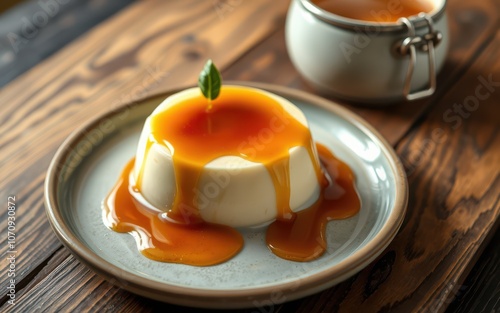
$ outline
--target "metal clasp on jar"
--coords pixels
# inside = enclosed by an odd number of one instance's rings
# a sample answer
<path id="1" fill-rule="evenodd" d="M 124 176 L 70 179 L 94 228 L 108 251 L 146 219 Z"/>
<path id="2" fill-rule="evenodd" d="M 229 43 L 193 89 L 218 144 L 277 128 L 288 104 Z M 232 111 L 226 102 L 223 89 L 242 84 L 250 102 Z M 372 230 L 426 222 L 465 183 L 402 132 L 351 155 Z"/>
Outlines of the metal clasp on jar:
<path id="1" fill-rule="evenodd" d="M 433 94 L 436 88 L 436 75 L 435 52 L 435 47 L 442 41 L 442 34 L 434 29 L 433 22 L 431 18 L 426 14 L 420 13 L 417 18 L 402 18 L 398 20 L 408 28 L 408 36 L 402 40 L 397 42 L 395 47 L 396 52 L 402 56 L 410 55 L 410 61 L 406 75 L 403 89 L 403 93 L 407 100 L 411 101 L 429 96 Z M 418 49 L 427 53 L 428 57 L 429 77 L 429 87 L 423 90 L 412 92 L 411 89 L 411 85 L 414 69 L 416 65 L 417 59 L 416 53 Z M 427 33 L 423 35 L 416 35 L 415 25 L 415 21 L 423 18 L 428 29 Z"/>

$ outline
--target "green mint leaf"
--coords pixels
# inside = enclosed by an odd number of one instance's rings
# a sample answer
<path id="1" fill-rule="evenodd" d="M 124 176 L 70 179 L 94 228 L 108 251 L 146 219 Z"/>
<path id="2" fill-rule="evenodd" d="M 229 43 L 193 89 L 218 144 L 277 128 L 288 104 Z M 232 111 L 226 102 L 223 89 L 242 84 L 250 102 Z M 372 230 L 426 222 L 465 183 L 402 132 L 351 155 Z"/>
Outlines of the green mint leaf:
<path id="1" fill-rule="evenodd" d="M 220 92 L 221 84 L 221 76 L 218 70 L 213 63 L 210 58 L 206 63 L 204 67 L 199 76 L 198 83 L 199 88 L 200 88 L 202 93 L 209 101 L 217 98 Z"/>

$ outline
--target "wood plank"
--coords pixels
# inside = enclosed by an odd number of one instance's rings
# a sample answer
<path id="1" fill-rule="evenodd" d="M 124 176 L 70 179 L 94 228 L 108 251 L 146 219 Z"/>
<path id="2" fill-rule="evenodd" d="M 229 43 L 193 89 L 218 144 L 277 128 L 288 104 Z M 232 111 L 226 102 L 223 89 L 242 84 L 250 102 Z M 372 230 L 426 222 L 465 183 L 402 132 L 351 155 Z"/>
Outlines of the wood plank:
<path id="1" fill-rule="evenodd" d="M 177 312 L 190 313 L 206 311 L 198 309 L 178 306 L 160 302 L 132 294 L 103 280 L 74 258 L 67 249 L 62 248 L 58 251 L 47 265 L 30 283 L 26 290 L 20 291 L 15 305 L 4 304 L 0 309 L 3 312 L 28 312 L 35 306 L 41 312 L 128 312 L 132 313 L 141 312 Z M 254 313 L 256 309 L 246 309 L 242 310 L 231 310 L 231 312 L 248 313 Z M 58 292 L 54 296 L 53 286 L 65 292 Z M 71 290 L 75 292 L 66 292 Z"/>
<path id="2" fill-rule="evenodd" d="M 451 303 L 447 310 L 450 313 L 487 312 L 500 312 L 500 250 L 498 245 L 500 241 L 500 231 L 497 231 L 495 236 L 487 247 L 463 284 L 457 289 L 456 294 L 457 298 Z"/>
<path id="3" fill-rule="evenodd" d="M 341 289 L 335 293 L 325 293 L 321 295 L 321 300 L 325 299 L 325 301 L 331 296 L 336 302 L 335 298 L 336 299 L 340 299 L 342 295 Z M 123 298 L 119 296 L 113 296 L 113 298 L 111 299 L 106 299 L 102 301 L 104 301 L 108 304 L 113 304 L 118 305 L 121 298 L 122 301 L 124 299 Z M 285 311 L 287 311 L 284 309 L 288 309 L 292 308 L 293 304 L 290 304 L 290 306 L 276 307 L 276 310 Z M 389 254 L 390 255 L 385 257 L 384 262 L 382 262 L 382 265 L 391 263 L 391 255 Z M 356 280 L 360 278 L 357 277 L 345 283 L 349 286 L 356 283 Z M 100 94 L 96 96 L 95 94 L 91 93 L 91 98 L 90 96 L 91 101 L 98 101 L 95 99 L 102 96 Z M 77 288 L 83 288 L 78 292 L 82 292 L 84 295 L 89 296 L 85 291 L 86 285 L 82 284 L 83 285 Z M 51 290 L 59 290 L 57 289 L 52 289 L 54 288 L 58 288 L 62 287 L 58 284 L 54 284 L 48 289 Z M 77 78 L 73 80 L 70 84 L 67 84 L 71 87 L 76 81 L 76 84 L 81 83 L 78 79 L 78 75 Z M 322 307 L 316 308 L 309 300 L 309 304 L 314 310 L 312 311 L 318 311 Z M 29 182 L 30 178 L 31 177 L 27 174 L 26 174 L 23 182 Z M 85 87 L 89 87 L 90 90 L 94 90 L 91 88 L 95 88 L 95 86 L 86 86 L 85 84 L 81 84 L 83 85 L 81 89 L 85 89 Z M 335 308 L 336 306 L 337 305 L 333 304 L 329 306 L 327 305 L 323 307 L 322 308 Z M 70 112 L 67 112 L 67 115 L 75 114 L 79 110 L 74 110 Z M 93 274 L 89 272 L 90 273 L 85 273 L 81 276 L 86 277 L 89 275 L 92 277 Z M 92 294 L 91 298 L 97 296 L 101 297 L 103 295 L 98 295 L 94 294 Z M 74 101 L 77 102 L 70 105 L 76 106 L 78 105 L 78 101 L 76 101 Z M 76 263 L 76 261 L 71 259 L 70 263 Z M 113 83 L 109 83 L 112 85 L 107 88 L 111 88 L 114 86 Z M 129 94 L 125 96 L 129 98 L 133 96 Z M 30 127 L 27 128 L 29 129 L 34 126 L 30 126 L 34 123 L 29 123 Z M 30 193 L 26 192 L 25 192 L 26 198 L 29 194 Z M 76 119 L 72 119 L 73 123 L 78 120 Z M 66 263 L 65 264 L 62 268 L 59 269 L 63 270 L 65 265 L 67 267 Z M 23 91 L 21 87 L 18 91 L 19 92 Z M 79 74 L 85 74 L 85 71 L 83 71 Z M 384 273 L 384 271 L 380 271 L 376 273 Z M 64 114 L 61 118 L 61 119 L 66 117 Z M 143 301 L 141 297 L 140 299 L 136 301 Z M 54 65 L 58 62 L 53 62 L 52 65 Z M 32 79 L 33 83 L 37 81 Z M 26 150 L 25 154 L 28 154 L 28 151 Z M 122 90 L 126 90 L 124 86 Z M 420 164 L 425 166 L 425 163 Z M 86 280 L 89 278 L 82 278 Z M 120 81 L 119 83 L 116 85 L 120 85 Z M 124 85 L 127 82 L 123 82 Z M 17 102 L 18 105 L 21 102 Z M 29 110 L 25 111 L 29 113 Z M 51 153 L 47 153 L 48 156 L 49 155 Z M 386 267 L 382 267 L 383 270 Z M 1 97 L 4 95 L 2 94 L 0 96 Z M 96 105 L 94 104 L 93 109 Z M 494 55 L 494 50 L 492 54 Z M 381 268 L 380 266 L 376 268 Z M 132 85 L 127 85 L 130 86 L 134 86 Z M 83 101 L 84 100 L 79 100 L 79 101 Z M 321 302 L 321 303 L 325 303 L 326 302 Z M 483 32 L 483 36 L 485 36 L 484 34 Z M 102 87 L 98 87 L 96 88 L 100 88 Z M 76 90 L 78 91 L 78 87 Z M 3 171 L 3 167 L 2 165 L 2 169 Z M 74 271 L 78 271 L 80 270 L 76 270 Z M 39 298 L 34 297 L 37 299 Z M 305 306 L 304 311 L 306 308 Z M 81 93 L 84 94 L 84 92 Z M 50 144 L 53 145 L 53 143 Z M 24 211 L 23 214 L 25 214 Z M 98 74 L 93 74 L 96 75 Z M 91 81 L 90 79 L 89 82 Z M 34 88 L 36 87 L 31 87 Z M 43 161 L 42 164 L 43 166 Z M 397 262 L 397 257 L 396 260 Z M 104 287 L 107 288 L 109 287 Z M 114 306 L 109 306 L 112 307 Z"/>
<path id="4" fill-rule="evenodd" d="M 79 0 L 66 1 L 46 0 L 27 0 L 0 16 L 0 88 L 53 53 L 79 36 L 95 25 L 108 18 L 116 12 L 133 2 L 133 0 L 114 1 L 110 0 L 89 1 Z"/>
<path id="5" fill-rule="evenodd" d="M 450 303 L 450 299 L 459 289 L 469 262 L 483 243 L 490 230 L 495 228 L 500 212 L 500 130 L 499 126 L 500 106 L 500 63 L 497 56 L 500 52 L 500 32 L 497 32 L 495 39 L 468 70 L 464 77 L 440 102 L 431 115 L 418 130 L 412 131 L 398 146 L 398 154 L 414 161 L 409 165 L 412 171 L 409 177 L 411 194 L 427 195 L 425 198 L 412 198 L 405 225 L 394 244 L 395 250 L 402 252 L 392 268 L 391 277 L 384 284 L 397 284 L 397 277 L 411 278 L 403 283 L 405 289 L 415 291 L 391 300 L 394 308 L 404 311 L 416 306 L 425 311 L 437 310 Z M 466 117 L 460 117 L 453 111 L 456 105 L 463 105 Z M 380 288 L 379 297 L 389 296 L 390 288 Z M 493 86 L 487 86 L 490 79 L 497 83 Z"/>
<path id="6" fill-rule="evenodd" d="M 21 292 L 19 302 L 14 306 L 5 306 L 13 312 L 24 312 L 29 311 L 34 307 L 40 308 L 42 311 L 63 312 L 86 312 L 90 311 L 107 312 L 139 312 L 139 307 L 137 301 L 134 297 L 130 298 L 127 292 L 103 280 L 96 276 L 85 266 L 76 261 L 72 255 L 65 249 L 61 249 L 56 255 L 48 266 L 32 281 L 36 284 L 30 284 L 29 289 L 35 296 L 35 301 L 23 301 L 24 292 Z M 90 296 L 85 293 L 72 294 L 62 293 L 56 296 L 46 297 L 51 293 L 47 287 L 55 283 L 65 289 L 70 289 L 75 288 L 75 284 L 83 283 Z M 149 310 L 144 307 L 140 307 L 140 312 L 152 312 L 151 307 Z M 110 298 L 120 299 L 119 303 L 107 302 Z"/>
<path id="7" fill-rule="evenodd" d="M 482 89 L 478 106 L 459 126 L 457 121 L 444 118 L 455 103 L 470 103 L 482 81 L 481 77 L 500 82 L 500 62 L 496 56 L 500 53 L 500 31 L 497 36 L 467 72 L 433 109 L 419 127 L 412 130 L 400 143 L 397 148 L 398 155 L 421 155 L 409 178 L 411 198 L 407 216 L 401 230 L 393 242 L 381 256 L 364 270 L 344 283 L 318 294 L 299 300 L 270 307 L 241 310 L 237 312 L 357 312 L 391 311 L 400 312 L 435 312 L 443 310 L 452 301 L 449 297 L 457 294 L 461 288 L 460 284 L 465 268 L 500 215 L 499 189 L 500 191 L 500 131 L 498 123 L 500 96 L 500 86 Z M 47 288 L 48 283 L 42 280 L 20 298 L 20 303 L 35 303 L 47 308 L 89 310 L 95 305 L 100 309 L 120 310 L 128 311 L 157 308 L 179 312 L 202 312 L 199 310 L 174 306 L 145 299 L 114 287 L 100 279 L 69 255 L 67 259 L 50 273 L 46 280 L 51 282 L 51 287 Z M 426 198 L 414 198 L 418 194 L 425 194 Z"/>
<path id="8" fill-rule="evenodd" d="M 500 63 L 497 57 L 500 52 L 500 31 L 490 46 L 484 51 L 462 79 L 451 89 L 418 128 L 411 131 L 397 147 L 399 156 L 412 155 L 412 160 L 419 160 L 411 166 L 412 173 L 409 177 L 410 187 L 410 202 L 407 215 L 401 230 L 389 247 L 379 258 L 357 276 L 332 289 L 308 298 L 301 302 L 286 304 L 284 311 L 298 305 L 298 312 L 311 312 L 309 308 L 319 303 L 321 307 L 317 310 L 345 312 L 389 311 L 402 312 L 418 311 L 423 312 L 436 312 L 444 310 L 461 288 L 461 283 L 469 263 L 500 216 L 500 167 L 500 131 L 498 118 L 500 114 Z M 454 104 L 475 103 L 476 99 L 479 103 L 476 109 L 470 111 L 470 116 L 461 119 L 462 124 L 458 125 L 458 119 L 450 121 Z M 483 88 L 477 94 L 477 89 L 483 82 L 481 77 L 488 79 L 490 75 L 497 85 L 490 90 Z"/>
<path id="9" fill-rule="evenodd" d="M 0 146 L 2 150 L 0 161 L 3 178 L 0 184 L 0 194 L 3 200 L 9 195 L 17 195 L 17 248 L 20 252 L 15 260 L 18 269 L 16 278 L 20 288 L 24 285 L 23 278 L 28 277 L 54 253 L 61 245 L 50 228 L 44 214 L 42 185 L 46 169 L 56 149 L 74 128 L 96 115 L 123 103 L 132 101 L 149 93 L 160 87 L 169 88 L 194 83 L 206 59 L 212 57 L 222 69 L 241 56 L 247 49 L 271 34 L 277 27 L 276 20 L 283 17 L 288 5 L 288 1 L 266 1 L 230 2 L 238 6 L 226 7 L 223 11 L 210 2 L 190 1 L 142 1 L 138 2 L 91 31 L 13 82 L 0 91 L 0 101 L 2 108 L 0 115 Z M 0 224 L 7 225 L 7 207 L 3 205 L 0 209 Z M 0 254 L 5 255 L 7 249 L 7 238 L 3 236 L 0 240 Z M 5 289 L 9 281 L 2 278 L 0 288 Z M 9 265 L 2 261 L 1 270 Z"/>

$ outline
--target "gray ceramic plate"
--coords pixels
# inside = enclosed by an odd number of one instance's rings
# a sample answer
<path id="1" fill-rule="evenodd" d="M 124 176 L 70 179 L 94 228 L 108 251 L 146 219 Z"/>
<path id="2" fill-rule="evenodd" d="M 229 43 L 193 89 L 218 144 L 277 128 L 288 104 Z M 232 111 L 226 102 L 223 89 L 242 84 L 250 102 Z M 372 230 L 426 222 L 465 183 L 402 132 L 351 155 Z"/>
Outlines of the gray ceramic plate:
<path id="1" fill-rule="evenodd" d="M 76 257 L 95 271 L 113 283 L 132 292 L 148 297 L 176 304 L 208 308 L 232 308 L 268 305 L 278 302 L 288 301 L 324 290 L 355 274 L 377 257 L 395 236 L 403 220 L 407 202 L 407 183 L 404 171 L 393 149 L 368 123 L 349 111 L 327 100 L 296 90 L 266 84 L 250 84 L 283 96 L 301 108 L 308 119 L 315 140 L 326 145 L 354 170 L 362 203 L 360 213 L 353 218 L 329 222 L 327 229 L 328 250 L 323 256 L 312 262 L 301 263 L 284 260 L 273 255 L 264 244 L 265 229 L 244 232 L 245 248 L 234 258 L 222 264 L 209 267 L 197 267 L 157 262 L 146 258 L 139 253 L 131 236 L 114 232 L 105 227 L 101 218 L 101 202 L 117 179 L 125 163 L 134 155 L 141 128 L 145 119 L 160 102 L 171 93 L 162 94 L 115 110 L 97 118 L 72 134 L 58 150 L 49 168 L 45 187 L 46 213 L 55 232 Z M 245 85 L 249 83 L 233 83 Z"/>

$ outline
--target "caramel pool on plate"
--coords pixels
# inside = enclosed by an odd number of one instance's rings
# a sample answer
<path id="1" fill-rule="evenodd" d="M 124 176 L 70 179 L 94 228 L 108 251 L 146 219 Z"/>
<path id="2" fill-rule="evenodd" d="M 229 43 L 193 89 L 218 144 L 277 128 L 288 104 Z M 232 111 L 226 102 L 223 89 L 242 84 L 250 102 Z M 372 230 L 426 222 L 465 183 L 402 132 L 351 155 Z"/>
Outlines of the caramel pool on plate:
<path id="1" fill-rule="evenodd" d="M 268 227 L 266 240 L 271 251 L 280 257 L 296 261 L 307 261 L 319 257 L 326 249 L 324 234 L 327 220 L 350 217 L 358 212 L 360 205 L 351 170 L 321 145 L 315 146 L 303 114 L 295 107 L 282 98 L 248 87 L 224 86 L 219 97 L 213 101 L 211 110 L 207 112 L 207 100 L 198 92 L 191 90 L 171 103 L 163 104 L 147 119 L 139 145 L 137 157 L 125 167 L 117 183 L 104 202 L 104 223 L 115 231 L 133 233 L 140 251 L 153 260 L 203 266 L 224 262 L 238 253 L 243 245 L 242 235 L 231 226 L 239 227 L 248 212 L 248 219 L 256 218 L 250 225 L 268 220 L 274 222 Z M 238 173 L 234 175 L 220 172 L 229 164 L 237 167 Z M 169 172 L 166 181 L 154 180 L 155 172 Z M 248 196 L 254 189 L 269 184 L 259 195 Z M 157 198 L 144 190 L 149 188 L 165 196 Z M 235 218 L 226 220 L 218 215 L 236 213 Z M 226 210 L 217 211 L 217 203 Z M 258 215 L 268 215 L 261 221 Z M 228 160 L 239 160 L 232 164 Z M 212 190 L 210 194 L 202 193 Z"/>

